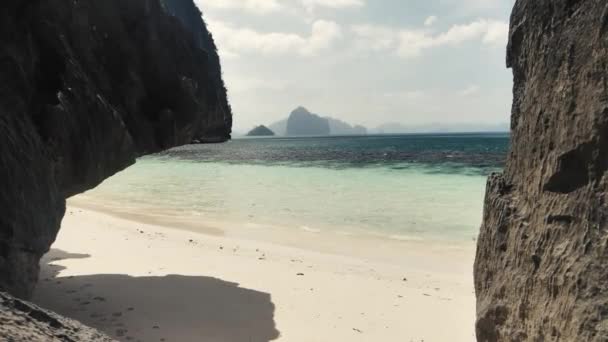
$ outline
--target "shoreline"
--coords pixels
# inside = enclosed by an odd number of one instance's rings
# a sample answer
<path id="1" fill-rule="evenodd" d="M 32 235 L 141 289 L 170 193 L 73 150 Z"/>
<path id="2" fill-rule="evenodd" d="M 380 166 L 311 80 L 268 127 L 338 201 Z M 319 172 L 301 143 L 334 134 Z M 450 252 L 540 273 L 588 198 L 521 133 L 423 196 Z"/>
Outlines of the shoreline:
<path id="1" fill-rule="evenodd" d="M 272 243 L 278 245 L 324 253 L 358 257 L 380 261 L 401 263 L 404 256 L 414 256 L 431 252 L 432 256 L 438 256 L 446 262 L 444 252 L 449 249 L 449 256 L 453 258 L 456 253 L 459 258 L 474 258 L 476 239 L 466 240 L 443 240 L 406 235 L 397 235 L 374 233 L 360 230 L 354 231 L 333 231 L 310 228 L 305 226 L 288 228 L 281 226 L 267 224 L 221 221 L 186 215 L 177 215 L 173 212 L 169 215 L 163 214 L 152 215 L 143 213 L 141 208 L 123 211 L 108 206 L 98 200 L 81 196 L 68 200 L 69 207 L 87 210 L 138 223 L 185 231 L 197 234 Z M 151 212 L 159 213 L 158 208 L 150 209 Z M 458 271 L 466 271 L 459 267 Z"/>
<path id="2" fill-rule="evenodd" d="M 231 230 L 223 235 L 205 234 L 135 221 L 69 205 L 57 242 L 41 263 L 41 276 L 33 301 L 66 316 L 75 318 L 122 341 L 336 341 L 344 340 L 353 341 L 474 341 L 475 300 L 472 281 L 473 247 L 469 251 L 431 246 L 422 242 L 395 242 L 401 251 L 395 251 L 392 245 L 378 245 L 377 241 L 362 241 L 346 247 L 349 253 L 331 253 L 318 249 L 287 245 L 233 236 Z M 321 234 L 302 232 L 315 238 Z M 335 240 L 327 245 L 344 243 Z"/>

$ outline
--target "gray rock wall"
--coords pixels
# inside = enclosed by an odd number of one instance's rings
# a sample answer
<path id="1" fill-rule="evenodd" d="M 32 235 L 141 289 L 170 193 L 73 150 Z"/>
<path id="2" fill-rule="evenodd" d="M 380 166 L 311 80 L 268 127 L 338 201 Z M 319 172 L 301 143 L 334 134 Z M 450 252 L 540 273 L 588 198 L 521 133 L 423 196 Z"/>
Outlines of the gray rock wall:
<path id="1" fill-rule="evenodd" d="M 475 265 L 475 285 L 477 297 L 477 341 L 608 341 L 608 180 L 605 172 L 608 165 L 608 2 L 601 0 L 517 0 L 511 18 L 507 63 L 514 75 L 512 118 L 512 147 L 504 173 L 494 175 L 489 179 Z"/>
<path id="2" fill-rule="evenodd" d="M 37 279 L 39 259 L 54 241 L 64 214 L 66 198 L 94 187 L 106 178 L 132 164 L 136 157 L 200 139 L 223 141 L 230 138 L 232 119 L 213 41 L 197 11 L 200 22 L 185 18 L 183 8 L 197 9 L 191 0 L 171 0 L 170 4 L 181 6 L 182 12 L 168 12 L 158 0 L 74 0 L 47 0 L 43 1 L 5 0 L 0 5 L 0 289 L 22 297 L 29 296 Z M 192 29 L 193 25 L 201 26 L 195 33 Z"/>

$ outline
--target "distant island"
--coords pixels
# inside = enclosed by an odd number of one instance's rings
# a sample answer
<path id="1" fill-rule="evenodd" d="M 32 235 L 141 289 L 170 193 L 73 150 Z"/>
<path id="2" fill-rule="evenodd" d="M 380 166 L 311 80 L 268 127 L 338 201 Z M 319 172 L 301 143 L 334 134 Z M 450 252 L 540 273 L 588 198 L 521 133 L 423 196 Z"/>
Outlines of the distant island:
<path id="1" fill-rule="evenodd" d="M 275 134 L 272 130 L 267 127 L 263 125 L 260 125 L 251 130 L 248 134 L 247 132 L 247 136 L 275 136 Z"/>
<path id="2" fill-rule="evenodd" d="M 389 122 L 381 124 L 377 127 L 367 128 L 361 125 L 354 125 L 333 117 L 313 113 L 304 107 L 300 106 L 291 112 L 287 118 L 275 122 L 267 126 L 278 136 L 322 136 L 326 135 L 341 136 L 356 136 L 372 134 L 401 134 L 424 133 L 451 133 L 474 132 L 510 132 L 510 123 L 506 122 L 492 123 L 440 123 L 412 124 L 405 124 L 397 122 Z"/>
<path id="3" fill-rule="evenodd" d="M 286 134 L 289 136 L 317 136 L 330 135 L 331 132 L 329 122 L 328 120 L 310 112 L 305 107 L 299 107 L 292 111 L 287 121 L 286 130 Z"/>
<path id="4" fill-rule="evenodd" d="M 341 120 L 330 117 L 312 113 L 304 107 L 301 106 L 292 111 L 288 118 L 281 120 L 269 125 L 269 128 L 278 135 L 287 136 L 302 136 L 307 135 L 311 136 L 334 135 L 367 135 L 367 129 L 360 125 L 352 125 Z"/>

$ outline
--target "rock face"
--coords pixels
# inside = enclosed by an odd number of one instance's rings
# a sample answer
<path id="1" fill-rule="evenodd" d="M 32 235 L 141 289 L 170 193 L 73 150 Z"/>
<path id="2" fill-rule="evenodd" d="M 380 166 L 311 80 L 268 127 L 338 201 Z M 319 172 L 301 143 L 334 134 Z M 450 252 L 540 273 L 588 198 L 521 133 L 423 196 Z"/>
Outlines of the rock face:
<path id="1" fill-rule="evenodd" d="M 201 50 L 206 52 L 205 57 L 207 65 L 206 70 L 208 74 L 206 105 L 210 109 L 207 115 L 201 119 L 194 138 L 200 142 L 210 142 L 214 143 L 223 142 L 230 139 L 230 135 L 232 126 L 232 114 L 227 97 L 227 92 L 222 78 L 220 61 L 214 41 L 203 20 L 202 14 L 192 0 L 160 0 L 163 7 L 167 12 L 180 19 L 181 23 L 193 34 L 195 42 Z"/>
<path id="2" fill-rule="evenodd" d="M 49 311 L 43 309 L 25 301 L 17 299 L 5 293 L 0 292 L 0 339 L 3 341 L 31 341 L 60 342 L 71 341 L 110 342 L 114 340 L 93 329 L 83 325 L 76 321 L 61 316 Z"/>
<path id="3" fill-rule="evenodd" d="M 251 130 L 247 135 L 248 136 L 273 136 L 275 135 L 274 132 L 265 126 L 264 125 L 260 125 Z"/>
<path id="4" fill-rule="evenodd" d="M 331 132 L 328 120 L 310 112 L 306 109 L 302 107 L 297 107 L 290 115 L 287 121 L 286 131 L 286 135 L 291 136 L 323 136 L 330 135 Z"/>
<path id="5" fill-rule="evenodd" d="M 132 164 L 136 157 L 190 142 L 195 138 L 229 140 L 232 121 L 213 40 L 205 28 L 198 11 L 191 0 L 134 0 L 74 1 L 54 0 L 38 1 L 4 0 L 0 6 L 0 180 L 0 288 L 20 297 L 29 296 L 37 279 L 39 260 L 55 239 L 65 210 L 65 198 L 96 186 L 104 179 Z"/>
<path id="6" fill-rule="evenodd" d="M 477 320 L 476 329 L 478 341 L 608 341 L 608 329 L 608 164 L 608 2 L 601 0 L 517 0 L 511 19 L 507 63 L 514 73 L 514 100 L 512 110 L 512 147 L 504 173 L 491 176 L 488 182 L 482 228 L 479 236 L 475 267 L 475 285 L 477 296 Z"/>

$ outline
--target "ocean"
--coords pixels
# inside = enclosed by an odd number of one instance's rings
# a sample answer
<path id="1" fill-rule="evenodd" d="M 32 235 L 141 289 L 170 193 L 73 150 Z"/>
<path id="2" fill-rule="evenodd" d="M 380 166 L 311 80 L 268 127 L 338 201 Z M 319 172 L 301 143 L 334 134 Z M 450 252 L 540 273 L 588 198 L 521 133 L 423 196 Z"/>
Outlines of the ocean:
<path id="1" fill-rule="evenodd" d="M 258 138 L 239 138 L 224 144 L 206 145 L 189 145 L 139 159 L 135 165 L 106 180 L 101 186 L 78 197 L 78 202 L 103 210 L 168 224 L 173 221 L 190 222 L 189 229 L 196 229 L 197 225 L 221 232 L 223 227 L 253 231 L 269 226 L 286 232 L 295 231 L 316 234 L 356 235 L 407 241 L 472 241 L 477 235 L 481 220 L 483 200 L 487 175 L 503 168 L 509 144 L 509 135 L 500 133 L 477 133 L 473 134 L 425 134 L 346 137 Z"/>

